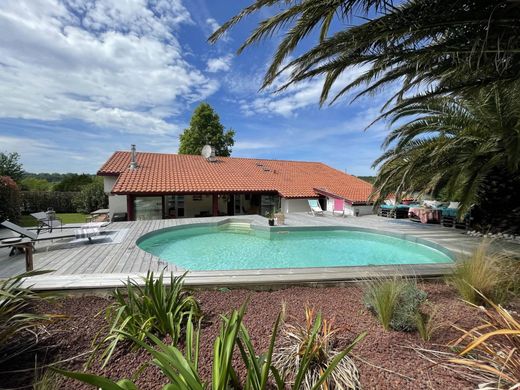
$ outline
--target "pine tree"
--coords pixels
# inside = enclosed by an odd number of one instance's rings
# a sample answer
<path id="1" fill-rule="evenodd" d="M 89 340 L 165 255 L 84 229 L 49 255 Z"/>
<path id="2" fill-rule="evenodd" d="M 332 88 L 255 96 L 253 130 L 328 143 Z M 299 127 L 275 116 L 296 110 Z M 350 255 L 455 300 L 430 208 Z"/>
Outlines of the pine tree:
<path id="1" fill-rule="evenodd" d="M 224 126 L 220 123 L 220 119 L 218 115 L 208 103 L 202 103 L 195 109 L 190 122 L 190 126 L 184 130 L 180 137 L 179 154 L 191 154 L 193 155 L 200 154 L 204 145 L 210 145 L 215 148 L 217 156 L 229 157 L 231 155 L 235 132 L 231 129 L 225 131 Z"/>

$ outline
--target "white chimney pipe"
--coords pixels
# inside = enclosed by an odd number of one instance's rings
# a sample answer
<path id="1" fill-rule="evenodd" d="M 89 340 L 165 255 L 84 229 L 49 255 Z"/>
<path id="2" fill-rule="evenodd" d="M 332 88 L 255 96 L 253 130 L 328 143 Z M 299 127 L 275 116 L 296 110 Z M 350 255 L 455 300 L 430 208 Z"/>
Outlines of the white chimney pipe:
<path id="1" fill-rule="evenodd" d="M 131 147 L 131 158 L 130 169 L 133 170 L 137 169 L 138 166 L 136 158 L 136 148 L 135 144 L 132 144 Z"/>

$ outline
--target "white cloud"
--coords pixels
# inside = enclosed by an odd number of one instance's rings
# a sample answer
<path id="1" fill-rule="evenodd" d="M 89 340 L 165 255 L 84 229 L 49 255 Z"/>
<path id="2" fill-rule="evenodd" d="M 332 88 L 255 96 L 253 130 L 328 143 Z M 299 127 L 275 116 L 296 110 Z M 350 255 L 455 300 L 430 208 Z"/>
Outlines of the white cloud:
<path id="1" fill-rule="evenodd" d="M 33 0 L 25 2 L 18 0 L 3 0 L 0 14 L 0 117 L 47 120 L 78 119 L 103 127 L 116 128 L 129 133 L 161 133 L 174 131 L 179 127 L 166 120 L 169 116 L 180 112 L 186 104 L 206 98 L 219 88 L 218 82 L 208 78 L 184 59 L 182 49 L 174 33 L 180 25 L 193 23 L 188 12 L 179 0 L 84 0 Z"/>
<path id="2" fill-rule="evenodd" d="M 224 56 L 221 57 L 208 59 L 207 64 L 207 71 L 211 73 L 214 73 L 222 71 L 228 71 L 230 68 L 233 57 L 231 54 Z"/>
<path id="3" fill-rule="evenodd" d="M 285 84 L 288 79 L 289 71 L 286 71 L 274 82 L 270 90 L 262 92 L 261 96 L 252 100 L 246 99 L 239 100 L 240 106 L 243 113 L 248 116 L 259 114 L 279 115 L 285 117 L 293 117 L 297 115 L 298 110 L 311 106 L 317 107 L 319 103 L 320 97 L 322 91 L 323 81 L 323 77 L 303 81 L 292 85 L 286 89 L 280 92 L 274 92 L 278 88 Z M 339 92 L 341 88 L 351 82 L 363 72 L 365 68 L 354 68 L 346 71 L 338 78 L 331 91 L 330 96 L 332 97 Z M 353 94 L 349 94 L 346 96 L 352 98 Z M 259 79 L 256 75 L 254 78 Z"/>

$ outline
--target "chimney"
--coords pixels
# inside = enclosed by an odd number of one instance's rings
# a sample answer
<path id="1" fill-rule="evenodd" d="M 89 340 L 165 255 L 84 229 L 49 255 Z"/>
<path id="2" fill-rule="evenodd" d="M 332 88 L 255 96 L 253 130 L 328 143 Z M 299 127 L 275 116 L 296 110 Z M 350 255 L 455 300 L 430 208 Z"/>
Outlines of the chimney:
<path id="1" fill-rule="evenodd" d="M 216 148 L 212 146 L 211 147 L 211 152 L 210 156 L 208 160 L 211 162 L 217 161 L 216 160 Z"/>
<path id="2" fill-rule="evenodd" d="M 138 168 L 138 166 L 136 158 L 136 148 L 135 144 L 132 144 L 131 147 L 131 158 L 130 167 L 129 165 L 130 170 L 134 170 Z"/>

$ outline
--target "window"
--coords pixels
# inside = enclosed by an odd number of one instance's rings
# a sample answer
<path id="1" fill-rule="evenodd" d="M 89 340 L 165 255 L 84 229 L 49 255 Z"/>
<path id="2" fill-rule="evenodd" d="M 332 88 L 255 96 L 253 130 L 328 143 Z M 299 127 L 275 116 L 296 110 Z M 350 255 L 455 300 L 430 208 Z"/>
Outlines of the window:
<path id="1" fill-rule="evenodd" d="M 162 219 L 162 196 L 156 197 L 136 197 L 134 201 L 135 209 L 135 220 L 153 220 Z"/>

